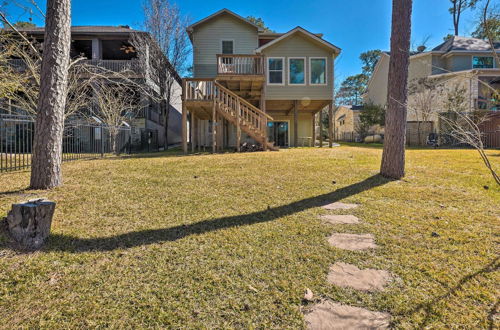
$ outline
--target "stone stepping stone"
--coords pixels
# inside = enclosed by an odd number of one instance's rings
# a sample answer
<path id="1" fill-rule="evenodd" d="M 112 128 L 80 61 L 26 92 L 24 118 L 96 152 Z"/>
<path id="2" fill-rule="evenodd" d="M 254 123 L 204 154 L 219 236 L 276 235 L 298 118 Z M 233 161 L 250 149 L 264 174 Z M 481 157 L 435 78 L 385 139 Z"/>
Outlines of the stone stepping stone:
<path id="1" fill-rule="evenodd" d="M 338 262 L 331 266 L 327 279 L 328 282 L 340 287 L 348 287 L 364 291 L 370 291 L 370 292 L 383 290 L 384 288 L 392 278 L 389 272 L 384 270 L 366 269 L 361 270 L 354 265 Z"/>
<path id="2" fill-rule="evenodd" d="M 328 204 L 323 206 L 324 209 L 331 210 L 341 210 L 352 209 L 358 207 L 358 204 L 353 204 L 338 202 L 333 202 L 335 203 Z"/>
<path id="3" fill-rule="evenodd" d="M 359 219 L 355 216 L 351 215 L 321 215 L 320 218 L 331 224 L 355 224 L 359 223 Z"/>
<path id="4" fill-rule="evenodd" d="M 349 306 L 329 301 L 324 301 L 313 306 L 310 313 L 305 314 L 305 319 L 307 328 L 312 330 L 343 329 L 388 329 L 390 324 L 391 316 L 387 313 L 371 311 L 363 308 Z"/>
<path id="5" fill-rule="evenodd" d="M 374 241 L 373 235 L 369 234 L 353 234 L 339 233 L 335 233 L 328 238 L 328 242 L 333 246 L 339 248 L 354 251 L 376 248 L 377 246 Z"/>

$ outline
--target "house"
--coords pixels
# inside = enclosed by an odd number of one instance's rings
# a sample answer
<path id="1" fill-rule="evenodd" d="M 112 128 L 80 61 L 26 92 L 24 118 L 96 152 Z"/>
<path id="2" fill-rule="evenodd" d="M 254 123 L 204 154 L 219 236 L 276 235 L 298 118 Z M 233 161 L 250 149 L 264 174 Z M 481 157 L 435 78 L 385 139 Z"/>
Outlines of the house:
<path id="1" fill-rule="evenodd" d="M 187 152 L 189 140 L 193 150 L 197 147 L 212 147 L 214 151 L 227 147 L 236 147 L 238 151 L 243 142 L 259 143 L 265 149 L 277 149 L 277 147 L 293 147 L 313 143 L 315 126 L 314 121 L 316 114 L 326 107 L 331 107 L 333 99 L 334 60 L 341 51 L 338 47 L 323 39 L 321 34 L 312 33 L 301 27 L 296 27 L 285 33 L 275 33 L 265 32 L 258 26 L 228 9 L 223 9 L 187 27 L 187 31 L 193 46 L 193 69 L 194 77 L 184 79 L 183 108 L 183 148 Z"/>
<path id="2" fill-rule="evenodd" d="M 71 31 L 71 58 L 85 58 L 78 62 L 105 69 L 103 72 L 107 75 L 106 79 L 119 79 L 112 74 L 126 72 L 128 78 L 141 86 L 148 86 L 150 90 L 158 90 L 155 81 L 151 79 L 148 72 L 154 69 L 149 67 L 151 61 L 147 61 L 147 65 L 142 65 L 138 55 L 131 43 L 133 34 L 147 35 L 146 32 L 132 29 L 127 26 L 72 26 Z M 173 95 L 169 110 L 169 121 L 168 128 L 165 127 L 164 114 L 160 113 L 159 103 L 140 91 L 137 101 L 142 108 L 137 115 L 130 119 L 127 124 L 131 125 L 132 145 L 138 149 L 146 149 L 151 141 L 154 145 L 165 146 L 165 129 L 169 129 L 168 144 L 179 144 L 181 140 L 181 112 L 182 108 L 181 101 L 182 81 L 178 73 L 171 69 L 170 73 L 174 79 Z M 45 32 L 43 27 L 18 28 L 18 30 L 26 35 L 42 44 Z M 15 106 L 17 105 L 10 103 L 1 110 L 8 113 L 23 111 Z M 11 64 L 22 68 L 24 60 L 12 59 Z M 150 40 L 149 47 L 158 47 L 151 37 L 147 39 Z"/>
<path id="3" fill-rule="evenodd" d="M 338 141 L 345 141 L 354 142 L 358 135 L 357 133 L 360 121 L 359 116 L 362 110 L 362 106 L 343 105 L 338 107 L 334 114 L 334 139 Z"/>
<path id="4" fill-rule="evenodd" d="M 460 88 L 466 97 L 468 111 L 482 110 L 487 111 L 498 111 L 500 107 L 499 99 L 493 95 L 500 91 L 500 68 L 493 55 L 492 49 L 488 41 L 479 39 L 454 36 L 429 51 L 424 51 L 410 56 L 409 75 L 408 79 L 410 88 L 408 100 L 408 135 L 423 141 L 429 132 L 440 132 L 440 126 L 439 113 L 447 112 L 446 97 L 437 97 L 432 102 L 432 106 L 425 110 L 419 105 L 426 96 L 419 92 L 412 91 L 412 87 L 423 82 L 439 87 L 441 94 L 456 88 Z M 377 64 L 364 95 L 364 103 L 371 103 L 386 107 L 389 65 L 390 53 L 384 52 Z M 500 41 L 494 44 L 495 52 L 500 53 Z"/>

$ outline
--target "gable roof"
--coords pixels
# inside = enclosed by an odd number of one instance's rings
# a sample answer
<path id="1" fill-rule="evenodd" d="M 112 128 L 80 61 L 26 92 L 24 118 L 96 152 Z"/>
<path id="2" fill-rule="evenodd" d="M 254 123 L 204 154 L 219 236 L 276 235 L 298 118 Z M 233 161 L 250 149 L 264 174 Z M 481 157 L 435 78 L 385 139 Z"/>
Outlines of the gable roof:
<path id="1" fill-rule="evenodd" d="M 492 51 L 491 47 L 488 41 L 482 39 L 456 36 L 454 36 L 449 39 L 441 44 L 432 49 L 432 51 L 444 52 L 459 51 Z M 500 42 L 494 42 L 494 46 L 495 50 L 500 50 Z"/>
<path id="2" fill-rule="evenodd" d="M 192 24 L 186 28 L 187 32 L 190 33 L 192 32 L 194 27 L 212 19 L 220 15 L 225 14 L 231 15 L 237 19 L 254 27 L 259 31 L 259 32 L 264 30 L 263 29 L 254 23 L 243 17 L 233 12 L 228 9 L 224 8 Z"/>
<path id="3" fill-rule="evenodd" d="M 284 34 L 277 38 L 271 41 L 256 49 L 255 52 L 258 53 L 267 48 L 297 33 L 300 33 L 313 40 L 320 43 L 327 48 L 333 50 L 336 54 L 340 53 L 341 49 L 327 41 L 308 31 L 299 26 Z"/>

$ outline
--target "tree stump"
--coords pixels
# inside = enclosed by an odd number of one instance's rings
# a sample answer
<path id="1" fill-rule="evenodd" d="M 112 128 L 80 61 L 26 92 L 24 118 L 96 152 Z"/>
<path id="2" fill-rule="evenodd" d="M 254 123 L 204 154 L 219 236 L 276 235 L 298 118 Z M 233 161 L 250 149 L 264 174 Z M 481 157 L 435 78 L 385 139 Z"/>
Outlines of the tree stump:
<path id="1" fill-rule="evenodd" d="M 13 239 L 20 244 L 23 248 L 30 249 L 39 249 L 44 243 L 50 233 L 52 219 L 55 209 L 56 203 L 54 202 L 42 199 L 35 199 L 13 205 L 6 218 L 8 226 L 8 230 Z"/>

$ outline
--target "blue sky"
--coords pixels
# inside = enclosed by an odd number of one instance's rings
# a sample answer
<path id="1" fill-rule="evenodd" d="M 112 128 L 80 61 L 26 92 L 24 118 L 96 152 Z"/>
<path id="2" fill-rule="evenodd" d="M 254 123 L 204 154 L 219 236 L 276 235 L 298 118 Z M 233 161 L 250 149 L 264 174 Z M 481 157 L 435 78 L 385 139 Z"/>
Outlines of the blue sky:
<path id="1" fill-rule="evenodd" d="M 177 2 L 182 12 L 194 22 L 222 8 L 226 7 L 243 16 L 260 16 L 270 28 L 278 32 L 285 32 L 299 25 L 311 31 L 324 33 L 324 38 L 341 48 L 342 52 L 336 64 L 337 83 L 349 75 L 359 73 L 361 65 L 358 57 L 361 52 L 372 49 L 388 50 L 390 37 L 391 11 L 391 0 L 328 0 L 300 1 L 296 0 L 282 1 L 237 1 L 231 2 L 219 0 L 204 1 L 185 0 Z M 72 0 L 73 25 L 117 25 L 124 24 L 139 28 L 142 20 L 141 0 Z M 425 37 L 430 37 L 426 46 L 432 47 L 440 43 L 445 35 L 452 32 L 452 20 L 448 12 L 449 0 L 414 0 L 412 38 L 415 47 L 419 45 Z M 460 35 L 467 35 L 474 29 L 476 13 L 466 12 L 462 19 Z M 8 10 L 13 18 L 26 20 L 28 14 L 12 4 Z M 34 22 L 38 25 L 43 25 L 42 19 L 34 15 Z M 45 5 L 43 1 L 39 1 L 41 6 Z"/>

